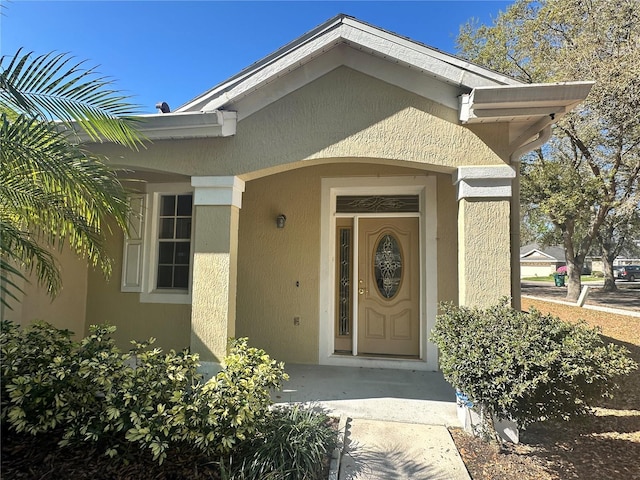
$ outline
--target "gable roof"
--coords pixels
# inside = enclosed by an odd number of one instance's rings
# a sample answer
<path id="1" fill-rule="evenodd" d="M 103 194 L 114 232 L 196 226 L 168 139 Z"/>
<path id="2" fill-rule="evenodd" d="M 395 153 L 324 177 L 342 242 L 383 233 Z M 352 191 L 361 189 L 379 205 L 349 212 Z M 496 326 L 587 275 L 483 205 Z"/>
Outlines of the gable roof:
<path id="1" fill-rule="evenodd" d="M 151 138 L 185 138 L 234 135 L 239 121 L 340 66 L 346 66 L 439 103 L 455 112 L 461 124 L 488 123 L 507 123 L 509 127 L 509 147 L 513 159 L 549 138 L 551 125 L 585 98 L 593 82 L 570 82 L 551 84 L 523 84 L 509 77 L 345 15 L 341 13 L 171 112 L 147 117 L 148 127 L 141 130 Z M 212 119 L 204 122 L 198 119 L 200 113 Z M 163 122 L 171 123 L 171 128 L 163 129 Z"/>
<path id="2" fill-rule="evenodd" d="M 470 93 L 474 87 L 493 85 L 516 85 L 520 82 L 501 74 L 473 64 L 420 43 L 373 26 L 344 14 L 339 14 L 264 58 L 258 61 L 234 76 L 178 108 L 177 112 L 198 110 L 209 111 L 233 102 L 242 96 L 292 71 L 303 67 L 313 60 L 342 45 L 397 64 L 435 78 L 447 84 L 460 88 L 460 93 Z M 341 64 L 350 64 L 350 59 L 341 58 L 336 60 Z M 331 62 L 330 68 L 335 68 L 336 64 Z"/>
<path id="3" fill-rule="evenodd" d="M 520 248 L 520 259 L 528 261 L 542 261 L 565 262 L 566 258 L 563 246 L 552 246 L 542 247 L 537 244 L 530 244 Z"/>

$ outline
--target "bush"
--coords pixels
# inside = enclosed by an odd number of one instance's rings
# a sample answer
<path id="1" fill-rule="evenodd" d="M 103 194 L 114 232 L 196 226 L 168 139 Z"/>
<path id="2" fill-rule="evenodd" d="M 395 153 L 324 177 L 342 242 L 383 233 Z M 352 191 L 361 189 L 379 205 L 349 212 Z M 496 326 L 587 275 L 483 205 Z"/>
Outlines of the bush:
<path id="1" fill-rule="evenodd" d="M 240 480 L 249 479 L 294 480 L 308 480 L 321 478 L 326 466 L 323 462 L 336 446 L 338 432 L 327 415 L 299 405 L 285 408 L 281 407 L 274 409 L 252 438 L 240 444 L 230 457 L 229 470 L 232 478 Z"/>
<path id="2" fill-rule="evenodd" d="M 494 436 L 492 417 L 511 419 L 523 428 L 534 422 L 550 419 L 568 419 L 590 413 L 589 403 L 596 398 L 611 395 L 616 386 L 616 376 L 627 374 L 638 366 L 627 355 L 627 349 L 611 344 L 605 345 L 597 330 L 588 328 L 584 323 L 569 324 L 549 315 L 544 315 L 535 310 L 528 313 L 513 310 L 504 299 L 496 306 L 486 309 L 459 307 L 444 303 L 432 334 L 432 339 L 440 349 L 440 365 L 446 379 L 457 389 L 467 395 L 470 401 L 481 408 L 488 423 L 484 426 Z"/>
<path id="3" fill-rule="evenodd" d="M 286 377 L 283 364 L 275 362 L 262 350 L 248 347 L 246 339 L 234 340 L 220 372 L 204 385 L 197 372 L 198 357 L 187 352 L 162 353 L 160 349 L 149 349 L 153 339 L 145 343 L 131 342 L 135 345 L 130 353 L 120 353 L 110 336 L 116 327 L 92 326 L 90 335 L 79 343 L 70 340 L 71 332 L 58 330 L 44 323 L 38 323 L 21 330 L 11 322 L 3 322 L 0 338 L 2 352 L 1 418 L 13 431 L 37 434 L 58 430 L 62 432 L 61 445 L 80 445 L 86 441 L 102 444 L 108 455 L 113 456 L 142 448 L 149 451 L 161 464 L 170 448 L 192 448 L 208 455 L 214 453 L 228 453 L 235 444 L 253 434 L 271 404 L 269 390 L 280 386 Z"/>

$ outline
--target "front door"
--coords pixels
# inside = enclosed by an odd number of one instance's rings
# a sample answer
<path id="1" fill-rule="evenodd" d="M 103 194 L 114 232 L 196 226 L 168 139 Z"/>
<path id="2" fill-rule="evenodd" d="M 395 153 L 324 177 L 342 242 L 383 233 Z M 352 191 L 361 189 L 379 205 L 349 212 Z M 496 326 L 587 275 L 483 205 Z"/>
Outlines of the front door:
<path id="1" fill-rule="evenodd" d="M 357 298 L 357 355 L 375 355 L 411 357 L 418 357 L 420 353 L 419 340 L 420 333 L 419 254 L 419 219 L 415 217 L 385 218 L 369 218 L 363 217 L 358 219 L 357 284 L 356 292 Z"/>

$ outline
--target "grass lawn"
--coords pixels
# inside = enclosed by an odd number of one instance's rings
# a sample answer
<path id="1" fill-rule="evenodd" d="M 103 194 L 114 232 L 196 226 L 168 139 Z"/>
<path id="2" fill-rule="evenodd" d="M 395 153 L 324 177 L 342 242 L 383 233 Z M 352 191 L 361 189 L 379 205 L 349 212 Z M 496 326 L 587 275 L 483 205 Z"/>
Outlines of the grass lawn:
<path id="1" fill-rule="evenodd" d="M 554 277 L 551 275 L 547 276 L 526 277 L 521 279 L 521 281 L 546 282 L 554 283 Z M 590 275 L 582 275 L 580 280 L 584 283 L 587 282 L 602 282 L 604 278 Z"/>

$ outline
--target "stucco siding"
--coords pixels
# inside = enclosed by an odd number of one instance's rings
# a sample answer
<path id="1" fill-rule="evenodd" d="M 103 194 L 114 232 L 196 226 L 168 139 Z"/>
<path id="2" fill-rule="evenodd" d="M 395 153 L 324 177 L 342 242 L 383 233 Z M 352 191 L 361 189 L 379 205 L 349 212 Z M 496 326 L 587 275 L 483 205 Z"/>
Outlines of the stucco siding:
<path id="1" fill-rule="evenodd" d="M 22 301 L 17 303 L 9 299 L 12 309 L 2 308 L 2 319 L 11 320 L 17 324 L 22 325 L 30 324 L 35 320 L 42 320 L 62 329 L 67 329 L 75 333 L 75 339 L 82 338 L 85 330 L 84 322 L 86 309 L 87 287 L 87 262 L 77 257 L 68 247 L 59 252 L 54 252 L 61 274 L 62 288 L 59 294 L 53 300 L 47 293 L 46 288 L 39 286 L 36 275 L 30 275 L 28 282 L 22 282 L 22 288 L 25 293 L 22 297 Z"/>
<path id="2" fill-rule="evenodd" d="M 461 279 L 460 283 L 459 301 L 461 305 L 484 307 L 495 304 L 501 298 L 511 296 L 511 284 L 510 273 L 511 257 L 509 245 L 510 231 L 509 219 L 510 207 L 508 200 L 475 201 L 461 200 L 459 204 L 458 223 L 458 236 L 459 254 L 458 273 Z"/>
<path id="3" fill-rule="evenodd" d="M 91 324 L 107 323 L 118 327 L 114 337 L 120 349 L 128 350 L 131 346 L 129 340 L 145 340 L 151 337 L 157 338 L 155 345 L 165 350 L 171 349 L 180 350 L 190 347 L 190 328 L 191 306 L 155 303 L 140 303 L 140 293 L 124 293 L 120 291 L 120 283 L 122 264 L 123 238 L 122 233 L 112 237 L 107 248 L 114 259 L 112 276 L 107 281 L 101 273 L 91 270 L 88 277 L 87 307 L 85 333 Z"/>
<path id="4" fill-rule="evenodd" d="M 321 162 L 328 158 L 367 158 L 414 163 L 433 170 L 448 171 L 460 165 L 488 165 L 503 164 L 506 158 L 508 136 L 499 125 L 473 127 L 477 133 L 459 125 L 456 112 L 439 104 L 346 67 L 340 67 L 238 122 L 236 136 L 224 138 L 157 141 L 139 152 L 130 152 L 114 146 L 96 145 L 95 149 L 110 156 L 115 164 L 192 175 L 237 175 L 246 180 L 304 165 Z M 484 143 L 479 135 L 492 147 Z"/>

